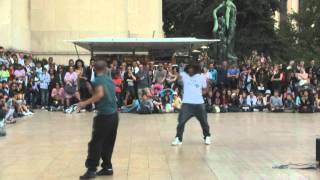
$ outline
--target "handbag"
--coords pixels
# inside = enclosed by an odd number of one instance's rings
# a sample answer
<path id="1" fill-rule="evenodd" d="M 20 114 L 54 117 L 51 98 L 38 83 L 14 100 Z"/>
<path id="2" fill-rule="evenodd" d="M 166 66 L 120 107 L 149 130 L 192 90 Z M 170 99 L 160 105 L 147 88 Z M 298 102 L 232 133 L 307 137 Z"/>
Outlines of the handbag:
<path id="1" fill-rule="evenodd" d="M 76 85 L 72 85 L 68 84 L 66 86 L 65 84 L 64 90 L 66 93 L 71 95 L 75 93 L 77 89 L 75 88 L 77 88 Z"/>

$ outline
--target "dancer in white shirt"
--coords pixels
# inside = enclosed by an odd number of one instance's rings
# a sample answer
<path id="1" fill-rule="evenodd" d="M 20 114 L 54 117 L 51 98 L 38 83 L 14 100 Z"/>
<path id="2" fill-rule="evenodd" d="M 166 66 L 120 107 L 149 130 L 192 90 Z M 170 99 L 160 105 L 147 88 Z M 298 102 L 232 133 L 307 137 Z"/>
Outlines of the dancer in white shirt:
<path id="1" fill-rule="evenodd" d="M 207 119 L 207 114 L 203 98 L 203 94 L 207 93 L 207 87 L 206 80 L 204 76 L 200 74 L 200 67 L 197 65 L 189 65 L 185 68 L 185 72 L 180 73 L 180 77 L 183 82 L 183 103 L 181 109 L 179 113 L 176 137 L 172 143 L 173 146 L 180 145 L 182 144 L 183 134 L 185 125 L 187 121 L 193 117 L 196 117 L 199 121 L 202 128 L 203 132 L 204 143 L 207 145 L 211 144 L 210 131 L 209 125 Z"/>

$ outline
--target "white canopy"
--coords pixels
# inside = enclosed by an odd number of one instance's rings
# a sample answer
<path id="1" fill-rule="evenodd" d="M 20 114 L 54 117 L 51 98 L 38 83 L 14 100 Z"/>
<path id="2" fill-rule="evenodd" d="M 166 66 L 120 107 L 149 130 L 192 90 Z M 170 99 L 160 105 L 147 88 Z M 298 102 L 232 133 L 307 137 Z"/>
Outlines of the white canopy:
<path id="1" fill-rule="evenodd" d="M 99 52 L 126 52 L 124 51 L 133 52 L 145 52 L 151 50 L 162 50 L 166 49 L 179 50 L 184 50 L 200 48 L 201 46 L 206 45 L 220 41 L 221 40 L 215 39 L 208 39 L 186 38 L 85 38 L 87 39 L 74 40 L 70 40 L 66 41 L 74 44 L 90 51 Z"/>

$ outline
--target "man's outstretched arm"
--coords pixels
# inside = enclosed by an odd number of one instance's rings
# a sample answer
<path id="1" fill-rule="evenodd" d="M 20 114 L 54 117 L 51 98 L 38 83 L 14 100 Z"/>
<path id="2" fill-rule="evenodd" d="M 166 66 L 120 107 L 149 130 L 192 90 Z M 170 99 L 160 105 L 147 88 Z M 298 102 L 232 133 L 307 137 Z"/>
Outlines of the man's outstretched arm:
<path id="1" fill-rule="evenodd" d="M 79 110 L 84 107 L 90 104 L 96 103 L 97 102 L 101 100 L 104 95 L 104 87 L 101 85 L 100 85 L 96 87 L 94 91 L 94 93 L 92 97 L 84 101 L 79 102 L 77 105 L 78 110 Z"/>

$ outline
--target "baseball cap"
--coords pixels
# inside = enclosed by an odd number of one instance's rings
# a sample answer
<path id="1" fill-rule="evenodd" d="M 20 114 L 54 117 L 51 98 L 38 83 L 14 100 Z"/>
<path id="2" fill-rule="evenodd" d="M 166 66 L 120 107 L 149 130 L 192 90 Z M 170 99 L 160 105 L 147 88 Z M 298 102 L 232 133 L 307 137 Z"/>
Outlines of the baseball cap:
<path id="1" fill-rule="evenodd" d="M 267 94 L 271 94 L 271 91 L 269 89 L 264 92 Z"/>

